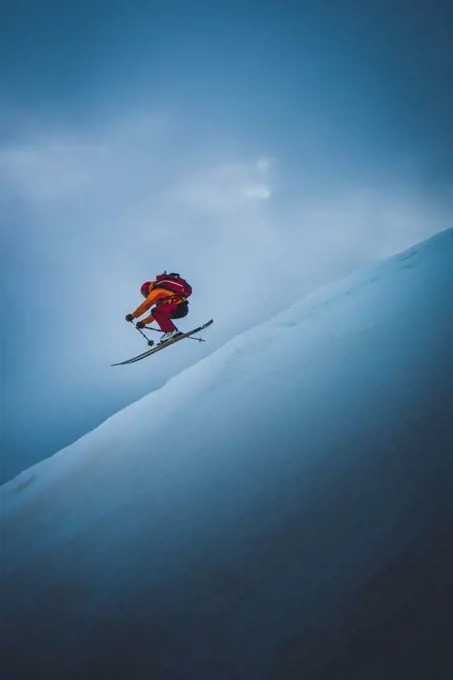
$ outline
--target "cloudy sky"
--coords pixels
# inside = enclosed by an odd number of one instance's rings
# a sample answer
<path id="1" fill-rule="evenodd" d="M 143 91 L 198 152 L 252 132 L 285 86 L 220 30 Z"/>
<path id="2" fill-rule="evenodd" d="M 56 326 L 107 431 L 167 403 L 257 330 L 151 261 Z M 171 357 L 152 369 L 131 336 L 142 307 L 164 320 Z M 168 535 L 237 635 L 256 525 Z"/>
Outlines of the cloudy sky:
<path id="1" fill-rule="evenodd" d="M 369 262 L 387 256 L 451 225 L 453 165 L 452 145 L 453 91 L 452 17 L 447 3 L 410 0 L 311 0 L 217 0 L 85 0 L 63 3 L 52 0 L 11 0 L 0 9 L 0 177 L 2 301 L 2 476 L 3 480 L 73 441 L 117 410 L 151 390 L 234 335 L 294 302 L 312 289 Z M 142 351 L 141 337 L 123 319 L 138 304 L 140 283 L 165 269 L 179 271 L 194 285 L 191 313 L 180 325 L 187 329 L 214 316 L 205 345 L 187 342 L 133 367 L 110 368 L 109 364 Z"/>

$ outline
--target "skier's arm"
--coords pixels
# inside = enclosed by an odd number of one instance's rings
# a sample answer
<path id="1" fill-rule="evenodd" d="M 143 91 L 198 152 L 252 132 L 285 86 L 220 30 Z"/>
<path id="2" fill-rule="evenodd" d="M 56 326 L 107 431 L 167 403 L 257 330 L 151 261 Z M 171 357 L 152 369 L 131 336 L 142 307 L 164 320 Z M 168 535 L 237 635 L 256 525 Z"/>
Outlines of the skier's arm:
<path id="1" fill-rule="evenodd" d="M 144 319 L 140 322 L 142 323 L 146 325 L 146 324 L 151 323 L 154 321 L 154 318 L 152 314 L 150 314 Z"/>
<path id="2" fill-rule="evenodd" d="M 151 289 L 150 289 L 148 297 L 138 306 L 132 314 L 133 317 L 137 319 L 150 309 L 153 305 L 155 301 L 156 297 L 154 291 L 154 287 L 155 283 L 153 280 Z"/>
<path id="3" fill-rule="evenodd" d="M 133 317 L 137 319 L 142 316 L 145 312 L 147 312 L 154 303 L 154 299 L 153 296 L 148 296 L 134 311 L 132 314 Z"/>

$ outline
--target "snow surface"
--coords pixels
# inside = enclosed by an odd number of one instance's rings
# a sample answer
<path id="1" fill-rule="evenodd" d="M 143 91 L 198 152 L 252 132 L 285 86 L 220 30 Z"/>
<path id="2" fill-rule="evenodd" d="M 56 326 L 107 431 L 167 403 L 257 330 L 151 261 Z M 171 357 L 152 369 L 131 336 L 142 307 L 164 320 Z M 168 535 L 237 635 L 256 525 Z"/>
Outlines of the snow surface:
<path id="1" fill-rule="evenodd" d="M 406 597 L 397 591 L 384 614 L 372 603 L 362 621 L 358 602 L 380 588 L 382 574 L 392 568 L 396 575 L 388 588 L 400 590 L 418 555 L 442 545 L 432 537 L 453 510 L 451 498 L 453 435 L 453 230 L 447 230 L 399 255 L 326 287 L 235 339 L 65 449 L 2 486 L 2 642 L 8 678 L 21 670 L 48 677 L 77 678 L 229 679 L 337 678 L 427 677 L 443 679 L 453 667 L 442 645 L 444 628 L 425 630 L 420 642 L 405 643 L 400 623 L 396 648 L 388 637 L 392 619 L 428 590 L 443 603 L 451 593 L 450 563 L 444 551 L 440 573 L 427 566 Z M 344 650 L 352 638 L 337 636 L 354 614 L 351 633 L 357 641 L 346 656 Z M 383 641 L 379 652 L 364 633 L 366 626 L 377 629 Z M 402 571 L 404 558 L 412 566 Z M 408 618 L 417 622 L 418 610 Z"/>

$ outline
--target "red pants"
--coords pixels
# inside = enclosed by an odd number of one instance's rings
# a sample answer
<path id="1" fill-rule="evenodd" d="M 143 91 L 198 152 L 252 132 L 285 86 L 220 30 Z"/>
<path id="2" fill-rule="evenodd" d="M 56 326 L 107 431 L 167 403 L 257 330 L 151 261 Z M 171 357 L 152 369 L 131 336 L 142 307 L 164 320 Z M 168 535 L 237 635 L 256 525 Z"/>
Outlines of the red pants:
<path id="1" fill-rule="evenodd" d="M 153 309 L 151 313 L 154 320 L 156 321 L 163 332 L 169 332 L 176 329 L 176 327 L 171 320 L 173 314 L 181 303 L 177 302 L 175 303 L 163 303 Z"/>

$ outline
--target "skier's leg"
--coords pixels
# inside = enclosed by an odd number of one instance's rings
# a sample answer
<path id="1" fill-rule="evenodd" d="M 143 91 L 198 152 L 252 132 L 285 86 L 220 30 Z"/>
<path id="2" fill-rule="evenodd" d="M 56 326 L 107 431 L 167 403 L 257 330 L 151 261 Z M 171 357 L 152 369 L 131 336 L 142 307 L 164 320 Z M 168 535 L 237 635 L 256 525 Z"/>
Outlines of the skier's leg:
<path id="1" fill-rule="evenodd" d="M 153 317 L 156 321 L 163 332 L 167 333 L 173 331 L 177 329 L 171 320 L 172 314 L 174 312 L 177 305 L 173 304 L 162 304 L 157 307 L 153 309 L 152 313 Z"/>

